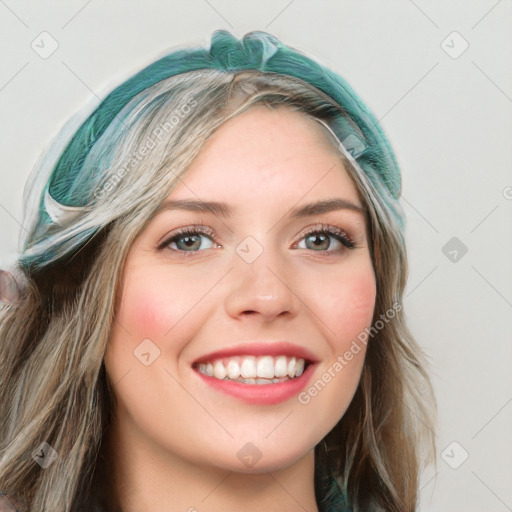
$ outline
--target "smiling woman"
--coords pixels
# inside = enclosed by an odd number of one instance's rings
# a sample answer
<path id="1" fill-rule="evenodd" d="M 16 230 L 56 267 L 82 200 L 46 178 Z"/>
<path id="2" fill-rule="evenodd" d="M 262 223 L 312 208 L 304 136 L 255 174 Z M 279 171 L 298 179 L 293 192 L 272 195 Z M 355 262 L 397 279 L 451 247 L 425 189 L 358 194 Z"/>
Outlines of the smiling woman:
<path id="1" fill-rule="evenodd" d="M 391 149 L 375 118 L 343 79 L 265 32 L 251 32 L 239 41 L 226 31 L 215 31 L 210 48 L 178 49 L 152 64 L 114 90 L 82 124 L 53 163 L 47 159 L 28 189 L 27 204 L 38 204 L 10 287 L 0 319 L 0 399 L 5 412 L 0 420 L 0 489 L 9 496 L 0 505 L 23 511 L 225 511 L 416 511 L 421 465 L 433 458 L 435 402 L 422 353 L 406 325 L 401 300 L 407 277 L 403 213 L 400 206 L 400 173 Z"/>

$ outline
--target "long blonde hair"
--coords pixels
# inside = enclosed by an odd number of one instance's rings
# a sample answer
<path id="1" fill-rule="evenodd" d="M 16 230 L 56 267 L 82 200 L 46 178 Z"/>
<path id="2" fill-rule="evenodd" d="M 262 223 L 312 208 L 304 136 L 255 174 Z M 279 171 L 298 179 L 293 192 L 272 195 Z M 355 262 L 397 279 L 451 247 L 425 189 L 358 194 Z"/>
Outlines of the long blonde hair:
<path id="1" fill-rule="evenodd" d="M 103 361 L 113 323 L 121 272 L 132 242 L 149 221 L 161 202 L 166 198 L 209 137 L 227 120 L 262 102 L 271 108 L 290 108 L 330 123 L 343 112 L 332 99 L 299 79 L 256 71 L 225 73 L 213 70 L 186 73 L 163 80 L 143 93 L 145 97 L 133 105 L 133 112 L 120 136 L 107 147 L 110 165 L 103 170 L 105 185 L 97 195 L 107 194 L 105 209 L 110 202 L 113 217 L 76 253 L 42 268 L 22 269 L 26 279 L 23 300 L 4 309 L 0 317 L 0 401 L 3 413 L 0 422 L 0 490 L 14 497 L 20 510 L 60 512 L 106 510 L 99 482 L 105 477 L 104 440 L 116 403 L 112 385 L 107 378 Z M 402 309 L 369 340 L 360 382 L 351 404 L 341 420 L 315 449 L 315 475 L 328 468 L 348 497 L 354 512 L 367 511 L 406 512 L 416 510 L 420 468 L 434 458 L 435 402 L 422 351 L 409 330 Z M 370 247 L 377 283 L 374 323 L 395 303 L 401 303 L 408 272 L 405 241 L 395 218 L 403 213 L 391 210 L 366 175 L 340 154 L 367 210 Z M 159 140 L 147 155 L 119 177 L 119 170 L 148 139 L 156 128 L 168 122 L 169 115 L 194 98 L 195 105 Z M 35 451 L 46 447 L 45 443 L 55 450 L 57 457 L 46 469 L 37 464 Z"/>

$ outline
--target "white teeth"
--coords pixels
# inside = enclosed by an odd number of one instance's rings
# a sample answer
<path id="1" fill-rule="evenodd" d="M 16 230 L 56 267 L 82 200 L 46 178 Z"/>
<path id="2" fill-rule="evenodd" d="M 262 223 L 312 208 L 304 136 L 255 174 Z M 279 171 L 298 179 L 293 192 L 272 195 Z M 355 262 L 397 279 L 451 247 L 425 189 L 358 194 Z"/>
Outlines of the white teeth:
<path id="1" fill-rule="evenodd" d="M 275 376 L 278 377 L 283 377 L 287 375 L 287 360 L 286 356 L 280 356 L 276 358 L 275 363 Z"/>
<path id="2" fill-rule="evenodd" d="M 219 379 L 223 379 L 226 377 L 227 373 L 226 369 L 222 363 L 222 361 L 218 360 L 220 361 L 216 361 L 213 367 L 213 376 Z"/>
<path id="3" fill-rule="evenodd" d="M 227 374 L 230 379 L 234 379 L 238 378 L 241 374 L 240 366 L 238 362 L 235 360 L 230 360 L 227 366 Z"/>
<path id="4" fill-rule="evenodd" d="M 241 367 L 241 376 L 246 379 L 251 378 L 255 378 L 257 375 L 256 360 L 254 356 L 248 356 L 243 359 Z"/>
<path id="5" fill-rule="evenodd" d="M 198 364 L 198 370 L 202 373 L 220 379 L 235 380 L 249 384 L 267 384 L 281 382 L 290 378 L 299 377 L 304 372 L 305 360 L 301 358 L 282 356 L 275 357 L 267 355 L 258 357 L 252 356 L 237 356 L 229 358 L 218 359 L 211 362 Z"/>
<path id="6" fill-rule="evenodd" d="M 296 360 L 295 357 L 292 357 L 288 363 L 287 370 L 287 374 L 290 378 L 294 377 L 295 373 L 295 364 Z"/>
<path id="7" fill-rule="evenodd" d="M 257 364 L 257 376 L 261 378 L 270 379 L 274 378 L 274 358 L 270 356 L 265 356 L 260 358 Z"/>

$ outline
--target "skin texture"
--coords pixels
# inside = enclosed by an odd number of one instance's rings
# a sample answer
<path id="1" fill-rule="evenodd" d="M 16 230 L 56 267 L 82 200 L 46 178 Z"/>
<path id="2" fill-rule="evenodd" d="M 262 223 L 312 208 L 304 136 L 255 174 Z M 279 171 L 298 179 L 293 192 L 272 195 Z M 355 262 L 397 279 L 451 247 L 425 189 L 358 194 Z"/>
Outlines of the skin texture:
<path id="1" fill-rule="evenodd" d="M 167 210 L 155 216 L 132 244 L 123 270 L 121 293 L 104 365 L 119 403 L 109 434 L 109 453 L 114 481 L 113 503 L 124 512 L 145 510 L 213 512 L 231 510 L 317 511 L 314 484 L 314 448 L 343 416 L 357 388 L 365 355 L 364 346 L 307 405 L 299 402 L 296 396 L 276 405 L 253 405 L 209 387 L 197 375 L 190 365 L 200 356 L 250 340 L 287 340 L 310 349 L 319 361 L 309 385 L 320 379 L 366 327 L 370 327 L 375 304 L 376 282 L 369 249 L 364 214 L 345 209 L 298 219 L 288 218 L 290 209 L 325 198 L 340 197 L 362 206 L 356 189 L 343 166 L 340 155 L 322 126 L 300 113 L 284 108 L 272 109 L 259 105 L 227 122 L 214 134 L 168 198 L 226 202 L 236 210 L 234 217 L 225 219 L 210 213 Z M 213 229 L 217 239 L 201 234 L 190 250 L 183 237 L 159 251 L 157 246 L 179 228 L 196 224 Z M 358 246 L 350 250 L 331 235 L 323 242 L 314 234 L 306 236 L 308 229 L 322 228 L 322 223 L 342 228 Z M 264 251 L 249 264 L 235 250 L 248 235 L 254 238 Z M 133 352 L 147 338 L 161 351 L 150 365 L 143 365 Z M 250 441 L 262 455 L 256 464 L 248 468 L 236 454 Z M 153 358 L 156 349 L 148 347 Z"/>

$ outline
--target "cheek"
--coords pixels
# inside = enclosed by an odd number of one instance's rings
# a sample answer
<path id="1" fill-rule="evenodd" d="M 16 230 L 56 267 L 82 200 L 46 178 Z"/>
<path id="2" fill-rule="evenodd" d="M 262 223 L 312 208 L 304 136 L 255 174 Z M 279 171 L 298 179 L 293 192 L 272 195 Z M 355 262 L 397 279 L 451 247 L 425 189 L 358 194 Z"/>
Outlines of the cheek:
<path id="1" fill-rule="evenodd" d="M 116 315 L 116 321 L 123 327 L 133 336 L 139 338 L 150 338 L 155 337 L 161 332 L 165 325 L 169 326 L 170 319 L 167 318 L 168 313 L 163 306 L 162 301 L 154 291 L 150 291 L 143 286 L 129 286 L 124 289 Z"/>
<path id="2" fill-rule="evenodd" d="M 179 303 L 178 297 L 173 296 L 173 288 L 160 276 L 158 277 L 149 272 L 145 273 L 135 272 L 123 283 L 122 293 L 116 313 L 116 321 L 129 332 L 132 337 L 139 339 L 149 338 L 155 340 L 161 338 L 177 321 L 181 312 L 175 308 Z"/>
<path id="3" fill-rule="evenodd" d="M 123 338 L 130 336 L 134 343 L 149 338 L 162 348 L 169 339 L 175 339 L 183 330 L 190 320 L 199 325 L 197 318 L 200 314 L 201 308 L 197 306 L 211 285 L 206 283 L 191 282 L 190 276 L 178 271 L 172 272 L 167 268 L 156 266 L 152 269 L 149 263 L 144 266 L 133 265 L 127 273 L 127 279 L 123 282 L 122 292 L 116 314 L 116 323 L 120 325 Z"/>
<path id="4" fill-rule="evenodd" d="M 362 325 L 367 326 L 372 320 L 375 305 L 376 291 L 374 277 L 365 276 L 351 282 L 347 283 L 347 286 L 340 295 L 337 305 L 341 308 L 340 320 L 347 324 Z"/>
<path id="5" fill-rule="evenodd" d="M 319 310 L 324 312 L 325 323 L 329 327 L 331 332 L 327 339 L 332 339 L 333 348 L 342 349 L 354 339 L 371 324 L 374 312 L 376 293 L 376 286 L 373 272 L 370 268 L 369 271 L 351 273 L 343 279 L 335 280 L 330 284 L 320 299 Z"/>
<path id="6" fill-rule="evenodd" d="M 299 402 L 311 408 L 311 417 L 320 417 L 328 413 L 328 419 L 324 422 L 332 428 L 345 413 L 351 402 L 358 386 L 366 354 L 366 345 L 357 338 L 371 325 L 375 306 L 376 286 L 373 270 L 370 265 L 346 266 L 336 275 L 322 281 L 322 293 L 316 293 L 314 305 L 322 321 L 316 324 L 322 332 L 326 341 L 325 350 L 316 377 L 311 383 L 298 397 Z"/>

